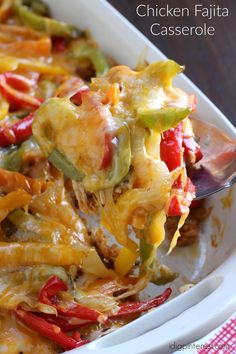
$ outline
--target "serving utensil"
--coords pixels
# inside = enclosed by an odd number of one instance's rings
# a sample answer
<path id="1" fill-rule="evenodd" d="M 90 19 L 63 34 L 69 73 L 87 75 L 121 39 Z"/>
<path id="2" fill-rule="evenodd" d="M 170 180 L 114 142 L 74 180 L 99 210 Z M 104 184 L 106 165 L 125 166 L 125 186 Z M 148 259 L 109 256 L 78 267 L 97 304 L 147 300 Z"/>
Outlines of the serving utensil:
<path id="1" fill-rule="evenodd" d="M 236 141 L 230 138 L 221 130 L 215 126 L 206 122 L 193 118 L 191 120 L 196 139 L 200 146 L 204 157 L 196 164 L 190 168 L 188 172 L 190 177 L 196 188 L 196 199 L 202 199 L 224 189 L 232 186 L 236 181 Z"/>

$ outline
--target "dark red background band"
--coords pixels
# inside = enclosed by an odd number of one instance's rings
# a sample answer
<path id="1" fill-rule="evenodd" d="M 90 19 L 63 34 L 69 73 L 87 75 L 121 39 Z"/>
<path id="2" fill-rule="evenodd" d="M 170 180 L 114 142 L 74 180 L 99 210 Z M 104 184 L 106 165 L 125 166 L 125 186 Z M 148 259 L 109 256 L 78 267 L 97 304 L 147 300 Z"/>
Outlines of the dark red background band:
<path id="1" fill-rule="evenodd" d="M 215 0 L 217 1 L 207 0 L 200 2 L 197 0 L 148 0 L 107 0 L 114 6 L 126 17 L 169 57 L 186 66 L 186 73 L 199 87 L 223 112 L 236 126 L 236 0 Z M 215 26 L 215 36 L 188 37 L 166 36 L 153 36 L 150 31 L 150 27 L 154 22 L 158 22 L 163 26 L 202 26 L 204 22 L 211 26 Z M 148 4 L 154 8 L 156 4 L 160 7 L 166 7 L 167 2 L 171 7 L 186 7 L 190 8 L 191 12 L 190 16 L 180 17 L 158 17 L 158 19 L 151 16 L 139 17 L 136 12 L 137 6 L 141 4 Z M 208 20 L 199 16 L 195 17 L 193 13 L 193 5 L 203 3 L 205 7 L 213 3 L 229 9 L 229 17 L 219 17 Z"/>

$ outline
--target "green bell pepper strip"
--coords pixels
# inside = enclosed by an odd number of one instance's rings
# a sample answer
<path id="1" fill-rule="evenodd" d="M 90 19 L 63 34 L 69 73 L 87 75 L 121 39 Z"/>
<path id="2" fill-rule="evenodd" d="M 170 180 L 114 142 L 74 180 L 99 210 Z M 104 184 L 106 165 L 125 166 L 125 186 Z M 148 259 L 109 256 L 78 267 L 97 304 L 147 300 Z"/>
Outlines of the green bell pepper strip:
<path id="1" fill-rule="evenodd" d="M 159 246 L 163 240 L 163 235 L 161 236 L 161 240 L 157 241 L 154 243 L 150 239 L 152 231 L 152 227 L 156 227 L 155 223 L 153 226 L 153 221 L 157 220 L 158 223 L 162 218 L 157 218 L 157 213 L 149 215 L 149 216 L 144 229 L 139 231 L 140 241 L 140 255 L 141 263 L 140 272 L 140 276 L 145 276 L 151 282 L 157 285 L 163 285 L 172 281 L 177 277 L 178 277 L 178 273 L 172 271 L 166 266 L 159 263 L 157 256 L 157 250 Z M 160 233 L 160 230 L 156 230 L 156 232 Z M 163 224 L 163 231 L 165 234 L 164 228 Z"/>
<path id="2" fill-rule="evenodd" d="M 150 257 L 153 251 L 154 247 L 154 245 L 149 243 L 142 237 L 140 240 L 140 253 L 141 263 L 144 264 Z"/>
<path id="3" fill-rule="evenodd" d="M 179 273 L 177 272 L 173 272 L 170 268 L 165 265 L 161 265 L 156 267 L 157 268 L 152 279 L 150 280 L 156 285 L 161 286 L 169 283 L 175 280 L 179 275 Z"/>
<path id="4" fill-rule="evenodd" d="M 45 32 L 51 36 L 63 36 L 67 37 L 76 38 L 82 35 L 82 32 L 75 27 L 51 18 L 45 17 L 40 15 L 33 12 L 29 7 L 22 5 L 21 1 L 15 1 L 15 8 L 16 12 L 24 24 L 38 31 Z"/>
<path id="5" fill-rule="evenodd" d="M 45 219 L 41 217 L 33 215 L 21 209 L 18 209 L 8 214 L 8 220 L 20 231 L 14 235 L 14 242 L 38 242 L 58 244 L 70 244 L 71 242 L 79 244 L 80 241 L 76 235 L 72 235 L 72 232 L 59 222 Z"/>
<path id="6" fill-rule="evenodd" d="M 31 151 L 35 149 L 39 149 L 38 145 L 33 138 L 30 138 L 19 146 L 12 145 L 8 147 L 0 149 L 0 168 L 5 169 L 10 171 L 14 171 L 19 172 L 21 168 L 23 163 L 22 158 L 23 154 L 27 151 Z"/>
<path id="7" fill-rule="evenodd" d="M 161 133 L 171 128 L 175 128 L 179 123 L 181 121 L 185 118 L 190 114 L 190 109 L 188 108 L 172 107 L 165 107 L 158 109 L 151 109 L 147 108 L 147 109 L 139 107 L 137 111 L 137 117 L 145 126 L 146 127 L 157 130 Z"/>
<path id="8" fill-rule="evenodd" d="M 185 67 L 180 65 L 174 61 L 172 60 L 167 60 L 163 61 L 158 61 L 151 64 L 146 67 L 143 71 L 143 75 L 147 77 L 165 88 L 171 87 L 172 85 L 173 78 L 178 74 L 182 73 L 184 71 Z"/>
<path id="9" fill-rule="evenodd" d="M 131 146 L 129 128 L 123 123 L 118 130 L 116 134 L 117 144 L 116 149 L 113 154 L 112 163 L 110 168 L 106 170 L 102 170 L 97 172 L 96 176 L 97 178 L 95 180 L 94 176 L 86 176 L 83 182 L 86 189 L 92 192 L 112 187 L 118 184 L 128 173 L 130 168 L 131 160 Z"/>
<path id="10" fill-rule="evenodd" d="M 38 143 L 44 153 L 52 164 L 61 171 L 68 177 L 75 181 L 80 182 L 83 180 L 84 176 L 83 172 L 79 170 L 68 160 L 66 156 L 61 153 L 50 139 L 47 134 L 47 129 L 50 128 L 50 119 L 45 121 L 45 113 L 40 117 L 40 109 L 38 114 L 36 112 L 36 118 L 34 123 L 32 127 L 34 137 Z M 64 108 L 68 106 L 63 105 Z M 54 100 L 52 98 L 51 102 Z"/>
<path id="11" fill-rule="evenodd" d="M 136 116 L 145 127 L 157 130 L 162 133 L 171 128 L 175 127 L 193 111 L 193 104 L 190 104 L 190 98 L 183 92 L 176 92 L 176 97 L 177 103 L 179 97 L 179 106 L 172 106 L 165 102 L 165 98 L 168 98 L 173 89 L 172 84 L 174 77 L 182 72 L 184 68 L 172 60 L 161 61 L 151 64 L 144 69 L 141 74 L 141 79 L 145 82 L 144 99 L 140 104 L 139 99 L 139 95 L 136 101 Z M 162 103 L 163 107 L 159 108 L 150 108 L 150 99 L 149 95 L 145 102 L 145 97 L 147 89 L 153 93 L 151 99 L 152 101 L 156 91 L 157 99 L 158 97 L 158 90 L 160 87 L 163 91 L 163 98 Z M 182 107 L 182 94 L 187 102 L 185 107 Z"/>
<path id="12" fill-rule="evenodd" d="M 43 1 L 39 0 L 23 0 L 23 5 L 30 7 L 33 12 L 40 15 L 45 16 L 49 15 L 49 8 Z"/>
<path id="13" fill-rule="evenodd" d="M 63 172 L 66 176 L 78 182 L 82 181 L 86 189 L 90 191 L 96 191 L 114 186 L 118 184 L 127 174 L 129 170 L 131 161 L 131 153 L 129 132 L 127 126 L 122 126 L 117 133 L 117 138 L 118 142 L 117 151 L 113 154 L 112 164 L 110 169 L 97 172 L 96 178 L 89 176 L 85 176 L 83 172 L 75 167 L 59 150 L 54 148 L 48 156 L 49 161 L 57 168 Z"/>
<path id="14" fill-rule="evenodd" d="M 68 177 L 78 182 L 82 181 L 84 185 L 87 190 L 93 192 L 107 188 L 112 187 L 116 185 L 128 174 L 131 162 L 131 155 L 130 138 L 128 129 L 125 125 L 118 130 L 116 137 L 118 141 L 118 145 L 116 150 L 113 155 L 112 164 L 110 168 L 106 170 L 102 170 L 97 172 L 96 176 L 85 176 L 83 172 L 75 168 L 75 166 L 62 154 L 56 149 L 53 150 L 51 154 L 49 154 L 48 158 L 51 163 L 60 170 Z"/>
<path id="15" fill-rule="evenodd" d="M 80 182 L 82 181 L 84 177 L 84 173 L 76 168 L 66 157 L 66 156 L 62 154 L 59 150 L 55 148 L 52 151 L 48 156 L 48 160 L 58 169 L 63 172 L 66 176 L 78 182 Z"/>
<path id="16" fill-rule="evenodd" d="M 68 177 L 78 182 L 82 182 L 87 190 L 92 192 L 117 185 L 127 174 L 129 170 L 131 162 L 131 151 L 130 134 L 128 126 L 124 123 L 120 121 L 118 128 L 114 137 L 116 141 L 113 152 L 111 167 L 97 171 L 93 176 L 86 175 L 79 166 L 75 166 L 64 153 L 63 155 L 55 143 L 48 135 L 48 131 L 56 134 L 57 125 L 56 123 L 56 119 L 63 119 L 64 116 L 56 113 L 60 111 L 66 117 L 76 121 L 76 106 L 67 99 L 53 98 L 44 103 L 36 113 L 33 125 L 33 135 L 44 153 L 52 164 L 64 173 Z M 53 115 L 49 114 L 51 106 Z M 52 125 L 51 119 L 54 121 Z"/>
<path id="17" fill-rule="evenodd" d="M 164 285 L 171 282 L 176 279 L 179 275 L 177 272 L 174 272 L 166 266 L 165 265 L 161 265 L 159 264 L 157 259 L 156 258 L 156 253 L 157 251 L 155 245 L 154 245 L 150 243 L 146 240 L 144 235 L 144 238 L 140 238 L 140 250 L 141 264 L 141 268 L 140 275 L 144 274 L 149 278 L 150 282 L 160 286 L 160 285 Z"/>
<path id="18" fill-rule="evenodd" d="M 150 275 L 152 272 L 154 262 L 156 258 L 156 249 L 157 249 L 154 244 L 151 244 L 146 238 L 146 229 L 141 231 L 142 236 L 140 240 L 140 254 L 141 262 L 140 275 L 142 275 L 144 274 L 150 278 L 152 278 L 152 274 Z"/>
<path id="19" fill-rule="evenodd" d="M 75 43 L 71 48 L 72 56 L 78 60 L 89 59 L 92 63 L 96 72 L 96 76 L 102 76 L 106 74 L 109 69 L 109 65 L 105 56 L 101 51 L 101 50 L 95 47 L 91 47 L 87 45 L 82 45 L 79 43 Z"/>
<path id="20" fill-rule="evenodd" d="M 12 171 L 19 171 L 21 166 L 22 160 L 22 149 L 15 146 L 9 146 L 11 147 L 4 148 L 0 150 L 0 168 L 5 169 Z"/>

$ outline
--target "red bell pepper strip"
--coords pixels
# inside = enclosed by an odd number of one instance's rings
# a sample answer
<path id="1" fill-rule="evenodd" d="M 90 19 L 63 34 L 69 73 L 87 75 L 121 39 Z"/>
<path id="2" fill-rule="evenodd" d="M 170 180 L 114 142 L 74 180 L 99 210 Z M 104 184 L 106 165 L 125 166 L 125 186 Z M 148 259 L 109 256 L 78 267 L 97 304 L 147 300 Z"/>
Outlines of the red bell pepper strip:
<path id="1" fill-rule="evenodd" d="M 94 309 L 92 309 L 74 302 L 70 304 L 70 307 L 65 308 L 59 305 L 55 305 L 53 306 L 57 309 L 58 313 L 66 317 L 71 317 L 88 320 L 91 321 L 97 321 L 103 323 L 106 321 L 107 317 L 108 316 L 106 316 L 100 312 Z"/>
<path id="2" fill-rule="evenodd" d="M 101 169 L 106 169 L 111 165 L 112 161 L 113 154 L 112 143 L 112 138 L 111 134 L 107 133 L 104 138 L 105 140 L 105 146 L 103 158 L 100 168 Z M 83 94 L 90 91 L 90 88 L 87 86 L 85 85 L 80 88 L 79 89 L 74 95 L 70 97 L 71 102 L 79 106 L 82 104 Z"/>
<path id="3" fill-rule="evenodd" d="M 154 299 L 143 302 L 129 302 L 121 304 L 117 313 L 116 314 L 112 314 L 107 317 L 101 313 L 97 311 L 75 303 L 69 308 L 65 309 L 56 303 L 50 303 L 50 296 L 52 297 L 56 295 L 57 291 L 62 291 L 66 290 L 65 283 L 55 276 L 51 276 L 39 293 L 39 300 L 45 303 L 50 304 L 56 308 L 59 314 L 63 315 L 64 317 L 47 314 L 40 314 L 39 317 L 46 319 L 50 323 L 57 325 L 65 331 L 70 331 L 74 329 L 82 327 L 92 323 L 101 322 L 105 323 L 107 319 L 111 320 L 116 317 L 134 314 L 138 314 L 144 312 L 161 305 L 163 303 L 168 299 L 172 292 L 171 288 L 167 288 L 162 294 L 154 298 Z M 71 317 L 89 320 L 81 323 L 71 322 L 70 320 Z M 101 321 L 101 316 L 104 316 L 103 321 Z"/>
<path id="4" fill-rule="evenodd" d="M 191 164 L 195 164 L 196 163 L 202 159 L 203 155 L 201 151 L 200 147 L 196 142 L 193 137 L 184 137 L 183 139 L 184 155 L 185 161 Z"/>
<path id="5" fill-rule="evenodd" d="M 41 335 L 53 341 L 58 344 L 66 350 L 77 348 L 89 342 L 86 340 L 76 339 L 68 336 L 63 332 L 59 326 L 49 323 L 45 320 L 36 315 L 31 312 L 19 308 L 15 310 L 15 312 L 18 318 L 27 326 Z"/>
<path id="6" fill-rule="evenodd" d="M 175 194 L 171 196 L 171 197 L 167 211 L 167 216 L 180 216 L 186 213 L 188 209 L 188 206 L 182 204 L 180 198 L 177 194 Z"/>
<path id="7" fill-rule="evenodd" d="M 133 302 L 123 303 L 116 314 L 112 314 L 107 317 L 111 320 L 117 317 L 122 316 L 134 314 L 138 314 L 159 306 L 167 300 L 173 291 L 169 287 L 160 295 L 151 300 L 143 302 Z M 96 323 L 98 321 L 85 321 L 81 323 L 75 323 L 75 321 L 71 322 L 70 318 L 61 317 L 49 314 L 40 314 L 39 316 L 45 319 L 49 322 L 58 325 L 62 330 L 66 332 L 74 330 L 88 325 L 92 323 Z"/>
<path id="8" fill-rule="evenodd" d="M 59 291 L 66 291 L 68 288 L 66 284 L 60 279 L 57 276 L 53 275 L 47 280 L 47 281 L 40 291 L 38 297 L 39 301 L 46 304 L 51 304 L 52 301 L 51 298 L 56 295 Z"/>
<path id="9" fill-rule="evenodd" d="M 178 195 L 175 194 L 171 196 L 170 202 L 168 207 L 167 216 L 178 216 L 182 215 L 181 204 L 180 200 Z"/>
<path id="10" fill-rule="evenodd" d="M 81 328 L 90 324 L 98 322 L 96 321 L 78 320 L 78 322 L 74 319 L 54 315 L 50 314 L 41 313 L 37 315 L 44 319 L 48 322 L 52 324 L 54 324 L 58 326 L 65 332 L 70 332 L 79 328 Z"/>
<path id="11" fill-rule="evenodd" d="M 85 86 L 88 91 L 88 86 L 84 85 L 84 81 L 80 78 L 76 76 L 73 76 L 71 77 L 60 85 L 54 93 L 54 96 L 59 97 L 66 97 L 70 98 L 77 93 L 80 89 L 81 88 Z M 81 103 L 81 98 L 79 94 L 79 100 L 78 105 L 82 104 Z"/>
<path id="12" fill-rule="evenodd" d="M 82 340 L 81 339 L 80 333 L 77 331 L 76 331 L 72 334 L 72 338 L 73 338 L 78 341 Z"/>
<path id="13" fill-rule="evenodd" d="M 121 316 L 125 316 L 135 314 L 139 314 L 141 313 L 157 307 L 164 303 L 170 296 L 172 292 L 172 288 L 167 288 L 162 294 L 157 296 L 153 299 L 142 302 L 128 302 L 121 304 L 119 309 L 117 313 L 109 316 L 109 319 L 115 318 Z"/>
<path id="14" fill-rule="evenodd" d="M 105 146 L 103 158 L 102 163 L 100 169 L 106 169 L 111 165 L 113 156 L 113 150 L 112 139 L 111 134 L 107 133 L 105 135 Z"/>
<path id="15" fill-rule="evenodd" d="M 182 132 L 182 124 L 180 123 L 176 128 L 172 128 L 164 132 L 161 140 L 160 149 L 160 154 L 161 158 L 166 164 L 170 172 L 181 166 L 182 162 L 182 145 L 183 141 Z"/>
<path id="16" fill-rule="evenodd" d="M 68 44 L 68 42 L 67 38 L 63 37 L 53 36 L 52 39 L 52 45 L 53 49 L 56 53 L 60 53 L 65 51 Z"/>
<path id="17" fill-rule="evenodd" d="M 3 73 L 3 75 L 0 75 L 0 91 L 10 104 L 12 109 L 24 109 L 28 108 L 32 109 L 36 109 L 40 106 L 42 102 L 38 99 L 25 93 L 19 91 L 9 85 L 6 78 Z"/>
<path id="18" fill-rule="evenodd" d="M 184 186 L 183 187 L 182 175 L 180 174 L 176 180 L 174 182 L 172 186 L 172 189 L 183 190 Z"/>
<path id="19" fill-rule="evenodd" d="M 187 212 L 192 203 L 192 198 L 193 200 L 196 190 L 196 189 L 189 177 L 188 177 L 185 185 L 183 185 L 183 184 L 181 176 L 180 174 L 179 176 L 172 186 L 172 191 L 176 189 L 176 193 L 172 194 L 170 198 L 169 204 L 167 208 L 167 216 L 180 216 Z M 184 203 L 180 202 L 183 201 L 184 199 Z"/>
<path id="20" fill-rule="evenodd" d="M 40 302 L 44 303 L 49 304 L 57 309 L 58 313 L 66 317 L 73 317 L 87 320 L 92 321 L 104 322 L 106 320 L 106 316 L 102 314 L 102 313 L 98 311 L 79 304 L 75 302 L 71 302 L 69 306 L 65 308 L 57 303 L 55 296 L 59 291 L 67 291 L 67 285 L 60 279 L 56 276 L 51 276 L 40 291 L 38 298 Z"/>
<path id="21" fill-rule="evenodd" d="M 187 193 L 187 192 L 194 193 L 196 192 L 196 188 L 189 177 L 188 176 L 185 185 L 183 183 L 182 179 L 182 175 L 180 174 L 176 180 L 174 182 L 172 186 L 172 190 L 175 189 L 180 192 L 183 191 Z"/>
<path id="22" fill-rule="evenodd" d="M 187 179 L 186 183 L 184 187 L 184 192 L 193 194 L 196 192 L 196 188 L 195 185 L 194 185 L 189 177 L 187 177 Z"/>
<path id="23" fill-rule="evenodd" d="M 176 128 L 172 128 L 164 132 L 162 138 L 160 146 L 160 152 L 161 158 L 166 164 L 170 171 L 172 171 L 177 168 L 181 166 L 182 160 L 182 151 L 184 151 L 184 155 L 185 161 L 191 164 L 194 164 L 201 160 L 203 156 L 200 147 L 195 140 L 193 136 L 184 136 L 182 130 L 182 124 L 180 123 Z"/>
<path id="24" fill-rule="evenodd" d="M 7 72 L 2 75 L 5 77 L 6 81 L 7 84 L 20 91 L 29 92 L 32 87 L 35 83 L 35 80 L 31 80 L 28 78 L 27 78 L 24 76 L 10 72 Z"/>
<path id="25" fill-rule="evenodd" d="M 80 87 L 78 91 L 70 97 L 71 102 L 79 106 L 82 104 L 82 97 L 83 93 L 87 92 L 91 89 L 88 86 L 84 85 L 85 86 Z"/>
<path id="26" fill-rule="evenodd" d="M 34 117 L 34 113 L 32 112 L 27 116 L 11 126 L 7 127 L 4 127 L 0 128 L 0 146 L 3 147 L 13 144 L 17 144 L 22 142 L 28 139 L 32 134 L 32 124 Z"/>

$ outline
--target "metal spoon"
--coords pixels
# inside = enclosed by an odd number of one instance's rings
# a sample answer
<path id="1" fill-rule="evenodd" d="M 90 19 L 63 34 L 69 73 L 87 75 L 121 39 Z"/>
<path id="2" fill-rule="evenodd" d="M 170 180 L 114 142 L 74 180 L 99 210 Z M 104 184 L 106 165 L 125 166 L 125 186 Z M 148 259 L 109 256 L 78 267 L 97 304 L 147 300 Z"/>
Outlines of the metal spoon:
<path id="1" fill-rule="evenodd" d="M 191 120 L 196 139 L 200 146 L 203 153 L 203 159 L 189 169 L 188 173 L 192 181 L 196 187 L 196 199 L 202 199 L 219 191 L 232 186 L 236 181 L 236 142 L 230 138 L 218 128 L 208 123 L 192 118 Z"/>

